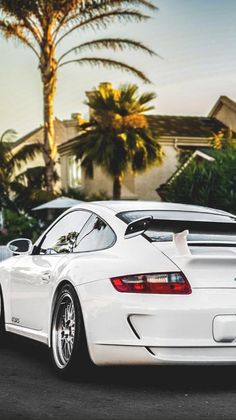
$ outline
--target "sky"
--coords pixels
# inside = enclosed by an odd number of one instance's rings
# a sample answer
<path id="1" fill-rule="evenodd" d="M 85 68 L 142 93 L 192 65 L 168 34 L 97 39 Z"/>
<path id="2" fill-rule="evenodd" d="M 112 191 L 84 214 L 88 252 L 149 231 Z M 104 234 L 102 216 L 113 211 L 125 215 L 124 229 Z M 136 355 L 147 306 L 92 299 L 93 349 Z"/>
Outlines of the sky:
<path id="1" fill-rule="evenodd" d="M 157 53 L 160 57 L 150 57 L 140 52 L 110 53 L 105 55 L 114 59 L 120 59 L 141 69 L 151 79 L 152 84 L 144 84 L 131 74 L 100 68 L 81 67 L 75 64 L 63 67 L 58 74 L 58 84 L 55 102 L 55 115 L 61 119 L 68 119 L 72 113 L 81 112 L 85 117 L 89 114 L 84 102 L 86 98 L 85 93 L 95 87 L 101 82 L 111 81 L 115 87 L 123 83 L 137 83 L 140 88 L 140 93 L 144 91 L 155 91 L 158 97 L 154 102 L 155 110 L 151 113 L 175 115 L 207 115 L 220 95 L 226 95 L 236 101 L 236 0 L 154 0 L 159 10 L 152 15 L 152 19 L 144 23 L 128 24 L 114 24 L 108 31 L 95 34 L 92 30 L 86 33 L 77 33 L 69 38 L 61 48 L 61 52 L 76 45 L 82 40 L 89 40 L 106 35 L 111 36 L 128 37 L 143 42 Z M 15 129 L 20 137 L 41 124 L 43 120 L 42 103 L 42 87 L 37 61 L 31 51 L 13 42 L 0 39 L 0 134 L 9 128 Z"/>

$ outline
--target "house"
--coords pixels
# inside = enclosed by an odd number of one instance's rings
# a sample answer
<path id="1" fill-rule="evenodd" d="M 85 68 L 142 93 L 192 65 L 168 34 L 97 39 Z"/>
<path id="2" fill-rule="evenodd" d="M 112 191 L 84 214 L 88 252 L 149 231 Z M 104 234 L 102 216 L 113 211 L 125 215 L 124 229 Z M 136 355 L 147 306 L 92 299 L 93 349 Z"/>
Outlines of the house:
<path id="1" fill-rule="evenodd" d="M 225 125 L 232 131 L 236 133 L 236 102 L 226 96 L 220 96 L 216 103 L 212 109 L 209 114 L 209 117 L 214 118 L 221 122 Z"/>
<path id="2" fill-rule="evenodd" d="M 204 153 L 212 147 L 212 142 L 213 136 L 221 131 L 225 132 L 231 130 L 236 133 L 236 102 L 225 96 L 221 96 L 213 107 L 208 116 L 181 116 L 159 115 L 147 115 L 149 123 L 158 136 L 158 140 L 162 147 L 165 155 L 164 160 L 162 165 L 153 167 L 142 174 L 135 175 L 129 171 L 124 176 L 122 187 L 122 198 L 129 199 L 160 200 L 158 193 L 158 188 L 168 180 L 179 169 L 179 154 L 180 150 L 191 149 L 194 151 L 199 150 Z M 74 146 L 79 140 L 80 121 L 81 117 L 80 114 L 72 114 L 71 119 L 63 120 L 55 119 L 55 130 L 56 142 L 58 146 L 58 157 L 56 167 L 61 179 L 61 183 L 57 186 L 67 190 L 70 188 L 80 188 L 89 194 L 104 191 L 110 196 L 112 195 L 112 180 L 99 168 L 95 168 L 93 179 L 87 179 L 80 165 L 80 162 L 76 161 L 74 153 Z M 43 141 L 43 127 L 40 127 L 18 140 L 14 145 L 13 151 L 25 144 Z M 38 156 L 29 166 L 38 166 L 44 164 L 42 157 Z"/>
<path id="3" fill-rule="evenodd" d="M 79 126 L 81 118 L 80 113 L 75 113 L 71 115 L 71 119 L 65 120 L 62 121 L 56 118 L 54 122 L 55 137 L 57 146 L 77 135 L 79 131 Z M 44 133 L 43 126 L 40 126 L 28 133 L 24 136 L 20 138 L 13 144 L 12 151 L 13 155 L 16 152 L 24 145 L 35 143 L 43 143 Z M 44 162 L 42 154 L 38 154 L 33 160 L 28 163 L 28 167 L 44 166 Z M 59 154 L 56 163 L 56 170 L 61 178 L 61 172 L 60 159 Z M 22 170 L 19 167 L 16 171 L 16 174 Z M 57 188 L 61 187 L 60 182 Z"/>
<path id="4" fill-rule="evenodd" d="M 159 186 L 165 183 L 176 171 L 179 165 L 179 150 L 190 149 L 194 150 L 211 148 L 214 134 L 217 134 L 222 131 L 227 131 L 231 125 L 226 125 L 223 117 L 221 120 L 217 118 L 217 109 L 209 117 L 190 116 L 147 115 L 150 126 L 158 136 L 158 140 L 162 147 L 164 152 L 164 160 L 161 166 L 156 165 L 144 173 L 134 175 L 130 170 L 125 174 L 122 185 L 122 198 L 129 199 L 160 200 L 157 190 Z M 67 190 L 69 188 L 80 187 L 87 193 L 94 193 L 100 190 L 105 191 L 111 198 L 112 194 L 112 179 L 107 176 L 100 167 L 95 168 L 93 180 L 86 178 L 80 167 L 79 162 L 76 162 L 73 151 L 74 147 L 79 140 L 79 134 L 73 138 L 61 144 L 58 148 L 60 156 L 62 178 L 61 179 L 63 189 Z"/>

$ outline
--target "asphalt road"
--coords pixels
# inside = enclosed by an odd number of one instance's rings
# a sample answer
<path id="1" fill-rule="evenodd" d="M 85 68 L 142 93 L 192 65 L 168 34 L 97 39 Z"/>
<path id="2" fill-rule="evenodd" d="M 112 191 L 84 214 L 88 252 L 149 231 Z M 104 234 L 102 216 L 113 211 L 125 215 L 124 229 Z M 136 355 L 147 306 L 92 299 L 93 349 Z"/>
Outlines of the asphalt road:
<path id="1" fill-rule="evenodd" d="M 91 377 L 84 382 L 76 381 L 67 381 L 57 378 L 50 367 L 46 346 L 18 337 L 9 335 L 7 339 L 0 349 L 0 419 L 48 419 L 79 420 L 94 419 L 99 420 L 112 419 L 116 420 L 183 419 L 189 420 L 198 419 L 236 419 L 236 367 L 191 367 L 105 368 L 95 368 Z"/>

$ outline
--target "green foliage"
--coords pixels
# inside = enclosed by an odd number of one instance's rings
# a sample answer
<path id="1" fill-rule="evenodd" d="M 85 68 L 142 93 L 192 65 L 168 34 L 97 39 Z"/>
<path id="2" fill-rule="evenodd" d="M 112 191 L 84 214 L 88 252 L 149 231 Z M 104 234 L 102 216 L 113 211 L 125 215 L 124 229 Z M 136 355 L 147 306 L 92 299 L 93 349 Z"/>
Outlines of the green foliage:
<path id="1" fill-rule="evenodd" d="M 83 32 L 87 30 L 88 34 L 93 30 L 96 35 L 100 29 L 103 32 L 116 23 L 141 22 L 151 18 L 144 11 L 154 11 L 158 8 L 149 0 L 27 0 L 0 0 L 0 34 L 4 39 L 16 41 L 30 50 L 35 56 L 41 76 L 43 87 L 44 129 L 44 159 L 46 168 L 47 189 L 50 193 L 54 191 L 54 185 L 52 173 L 57 153 L 57 148 L 53 123 L 54 117 L 54 102 L 57 84 L 58 70 L 62 67 L 75 63 L 81 66 L 86 65 L 116 69 L 131 73 L 145 82 L 150 82 L 147 76 L 140 70 L 130 63 L 114 59 L 114 52 L 121 52 L 127 50 L 132 50 L 146 53 L 151 56 L 155 54 L 152 50 L 140 42 L 129 38 L 107 37 L 98 38 L 84 41 Z M 69 38 L 75 33 L 77 34 L 78 44 L 69 49 Z M 112 57 L 105 57 L 107 52 L 112 53 Z"/>
<path id="2" fill-rule="evenodd" d="M 210 154 L 216 160 L 212 162 L 194 159 L 191 162 L 178 177 L 176 177 L 170 185 L 165 185 L 163 189 L 163 196 L 166 201 L 179 202 L 191 204 L 196 204 L 215 208 L 219 208 L 236 214 L 236 149 L 234 144 L 229 147 L 219 150 L 215 150 Z"/>
<path id="3" fill-rule="evenodd" d="M 98 201 L 107 200 L 108 198 L 108 196 L 106 192 L 102 190 L 100 190 L 94 193 L 88 194 L 84 193 L 86 192 L 80 189 L 69 188 L 67 191 L 63 190 L 61 191 L 61 195 L 83 201 Z"/>
<path id="4" fill-rule="evenodd" d="M 65 39 L 76 31 L 80 35 L 81 31 L 93 29 L 97 32 L 108 28 L 116 22 L 141 22 L 150 18 L 144 13 L 145 9 L 153 12 L 158 8 L 149 0 L 86 0 L 82 2 L 78 0 L 0 0 L 0 33 L 7 39 L 17 40 L 29 48 L 36 56 L 40 63 L 40 71 L 45 74 L 44 70 L 50 67 L 57 71 L 59 67 L 74 63 L 81 65 L 88 64 L 96 66 L 102 66 L 119 69 L 133 73 L 144 81 L 149 81 L 143 72 L 124 62 L 99 56 L 93 56 L 93 51 L 123 51 L 128 49 L 142 51 L 154 56 L 154 52 L 140 42 L 127 38 L 100 38 L 80 43 L 72 48 L 62 50 L 62 54 L 56 54 L 57 45 L 63 43 Z"/>
<path id="5" fill-rule="evenodd" d="M 83 126 L 84 132 L 79 135 L 75 150 L 77 158 L 81 160 L 81 164 L 84 169 L 87 176 L 93 177 L 93 165 L 101 166 L 106 173 L 120 182 L 125 172 L 130 168 L 134 172 L 141 172 L 146 170 L 150 165 L 162 163 L 162 150 L 157 140 L 149 126 L 147 119 L 143 113 L 151 109 L 149 102 L 155 98 L 155 93 L 148 93 L 138 96 L 138 87 L 135 85 L 125 85 L 120 87 L 120 89 L 114 89 L 110 83 L 103 83 L 99 88 L 92 91 L 89 96 L 88 106 L 93 110 L 91 121 Z"/>
<path id="6" fill-rule="evenodd" d="M 52 194 L 48 193 L 44 190 L 46 186 L 46 175 L 45 166 L 40 167 L 27 168 L 21 171 L 22 168 L 35 158 L 37 154 L 43 153 L 43 146 L 38 143 L 24 145 L 15 152 L 13 148 L 13 140 L 16 134 L 14 130 L 8 130 L 0 137 L 0 207 L 8 208 L 18 213 L 20 209 L 29 214 L 31 208 L 53 198 Z M 58 175 L 54 171 L 54 181 L 58 181 Z M 15 175 L 16 169 L 21 172 L 16 177 Z"/>
<path id="7" fill-rule="evenodd" d="M 5 228 L 8 234 L 0 234 L 0 245 L 4 245 L 13 239 L 21 237 L 25 237 L 34 241 L 36 240 L 40 233 L 40 228 L 37 220 L 33 218 L 24 215 L 20 215 L 10 210 L 5 210 L 4 213 Z"/>
<path id="8" fill-rule="evenodd" d="M 109 198 L 106 192 L 107 191 L 100 190 L 99 191 L 92 193 L 87 196 L 87 201 L 101 201 L 108 200 Z"/>

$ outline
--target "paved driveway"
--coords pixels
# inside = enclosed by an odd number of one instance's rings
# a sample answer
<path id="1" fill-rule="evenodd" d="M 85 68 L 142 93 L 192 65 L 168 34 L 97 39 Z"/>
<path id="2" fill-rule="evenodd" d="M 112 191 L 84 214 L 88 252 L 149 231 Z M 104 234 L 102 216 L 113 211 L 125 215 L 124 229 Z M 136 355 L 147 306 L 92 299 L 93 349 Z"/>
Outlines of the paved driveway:
<path id="1" fill-rule="evenodd" d="M 108 368 L 96 368 L 92 377 L 83 383 L 65 381 L 57 378 L 51 370 L 48 358 L 47 348 L 40 344 L 32 342 L 20 337 L 8 336 L 7 341 L 0 347 L 0 419 L 56 419 L 81 420 L 92 419 L 97 420 L 112 419 L 116 420 L 183 419 L 189 420 L 198 419 L 236 419 L 236 367 L 190 367 Z"/>

